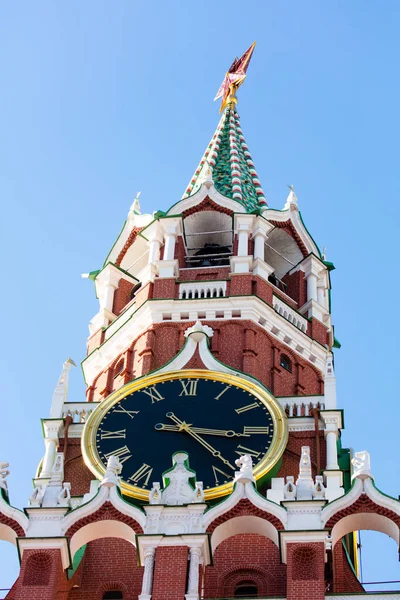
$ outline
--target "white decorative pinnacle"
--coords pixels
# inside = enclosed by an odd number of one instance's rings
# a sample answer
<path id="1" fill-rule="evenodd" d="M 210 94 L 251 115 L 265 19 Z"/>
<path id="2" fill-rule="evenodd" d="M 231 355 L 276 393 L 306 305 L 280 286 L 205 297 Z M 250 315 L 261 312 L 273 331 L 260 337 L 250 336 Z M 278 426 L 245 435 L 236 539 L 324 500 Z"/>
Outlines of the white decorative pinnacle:
<path id="1" fill-rule="evenodd" d="M 107 465 L 106 471 L 102 480 L 101 485 L 102 486 L 110 488 L 120 485 L 120 478 L 119 476 L 122 470 L 122 466 L 118 457 L 119 456 L 111 455 L 108 460 Z"/>
<path id="2" fill-rule="evenodd" d="M 289 185 L 289 193 L 285 203 L 284 210 L 298 210 L 298 200 L 296 195 L 294 191 L 294 187 L 293 185 Z"/>
<path id="3" fill-rule="evenodd" d="M 354 457 L 351 461 L 354 468 L 352 479 L 357 478 L 364 480 L 365 479 L 372 478 L 371 468 L 370 461 L 370 454 L 366 451 L 360 451 L 355 453 Z"/>
<path id="4" fill-rule="evenodd" d="M 139 199 L 141 192 L 137 192 L 136 196 L 131 206 L 128 217 L 129 216 L 140 215 L 141 213 L 141 211 Z"/>
<path id="5" fill-rule="evenodd" d="M 184 335 L 186 338 L 191 334 L 195 342 L 200 342 L 204 335 L 208 336 L 210 339 L 213 335 L 213 329 L 207 325 L 203 325 L 200 320 L 197 320 L 195 324 L 191 327 L 185 330 Z"/>
<path id="6" fill-rule="evenodd" d="M 6 479 L 10 472 L 8 469 L 9 465 L 9 463 L 5 462 L 0 462 L 0 488 L 6 491 L 6 493 L 8 489 Z"/>
<path id="7" fill-rule="evenodd" d="M 68 385 L 69 371 L 71 366 L 77 366 L 71 358 L 68 358 L 64 363 L 60 377 L 56 386 L 53 394 L 50 412 L 50 418 L 54 419 L 58 419 L 62 418 L 63 410 L 63 404 L 67 401 L 68 389 Z"/>
<path id="8" fill-rule="evenodd" d="M 255 479 L 253 475 L 253 465 L 251 456 L 248 454 L 244 454 L 239 457 L 235 462 L 236 466 L 237 466 L 241 469 L 235 472 L 234 482 L 240 482 L 244 484 L 251 482 L 255 483 Z"/>
<path id="9" fill-rule="evenodd" d="M 208 161 L 206 160 L 201 174 L 200 179 L 201 184 L 205 185 L 207 189 L 211 188 L 214 184 L 212 170 L 212 168 Z"/>

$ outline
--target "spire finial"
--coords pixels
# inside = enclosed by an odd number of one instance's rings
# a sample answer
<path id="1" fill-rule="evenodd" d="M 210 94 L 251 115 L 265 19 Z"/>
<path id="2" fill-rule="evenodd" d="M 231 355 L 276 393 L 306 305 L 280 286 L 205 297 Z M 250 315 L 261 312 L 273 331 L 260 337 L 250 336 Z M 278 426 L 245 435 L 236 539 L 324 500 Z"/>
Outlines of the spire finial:
<path id="1" fill-rule="evenodd" d="M 134 214 L 138 215 L 141 214 L 140 204 L 139 202 L 139 198 L 141 194 L 140 190 L 139 192 L 137 192 L 136 196 L 132 204 L 129 212 L 131 213 L 129 214 Z"/>
<path id="2" fill-rule="evenodd" d="M 249 48 L 240 58 L 236 58 L 227 72 L 214 100 L 222 97 L 220 112 L 222 112 L 228 104 L 236 105 L 237 101 L 236 95 L 236 91 L 244 81 L 246 74 L 256 43 L 255 41 Z"/>
<path id="3" fill-rule="evenodd" d="M 284 210 L 293 209 L 297 209 L 298 207 L 298 200 L 294 190 L 294 185 L 292 184 L 293 185 L 288 185 L 289 191 L 290 189 L 288 196 L 286 200 L 286 203 L 284 207 Z"/>

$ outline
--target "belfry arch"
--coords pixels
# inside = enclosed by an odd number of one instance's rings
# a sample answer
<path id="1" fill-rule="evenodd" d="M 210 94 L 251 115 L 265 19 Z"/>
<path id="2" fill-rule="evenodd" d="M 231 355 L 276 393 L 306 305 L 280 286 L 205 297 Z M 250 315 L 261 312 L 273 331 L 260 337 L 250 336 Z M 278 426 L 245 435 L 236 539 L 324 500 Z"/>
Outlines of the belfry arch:
<path id="1" fill-rule="evenodd" d="M 211 536 L 211 545 L 213 553 L 219 545 L 227 539 L 240 534 L 254 534 L 261 535 L 269 539 L 278 547 L 278 531 L 269 521 L 253 515 L 247 515 L 235 517 L 222 523 L 216 527 Z"/>
<path id="2" fill-rule="evenodd" d="M 370 530 L 379 532 L 387 535 L 393 539 L 399 547 L 400 539 L 400 531 L 398 526 L 394 521 L 387 517 L 376 513 L 364 513 L 360 512 L 344 517 L 333 526 L 331 533 L 333 546 L 347 534 L 355 531 Z"/>
<path id="3" fill-rule="evenodd" d="M 119 538 L 129 542 L 135 547 L 136 547 L 135 531 L 126 524 L 119 521 L 109 520 L 99 520 L 85 525 L 73 534 L 70 540 L 70 550 L 72 559 L 77 551 L 83 546 L 92 541 L 103 538 Z"/>

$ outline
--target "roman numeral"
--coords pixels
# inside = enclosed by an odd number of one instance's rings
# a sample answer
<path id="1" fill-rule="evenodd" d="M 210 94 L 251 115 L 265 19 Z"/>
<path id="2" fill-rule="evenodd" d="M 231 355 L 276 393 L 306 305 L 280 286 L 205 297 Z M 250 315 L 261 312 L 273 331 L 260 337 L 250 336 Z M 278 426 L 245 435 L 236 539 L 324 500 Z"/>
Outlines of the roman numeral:
<path id="1" fill-rule="evenodd" d="M 147 486 L 149 484 L 149 480 L 153 471 L 153 468 L 149 465 L 143 463 L 143 465 L 128 479 L 133 482 L 131 483 L 137 484 L 141 479 L 145 478 L 145 482 L 141 485 Z"/>
<path id="2" fill-rule="evenodd" d="M 256 402 L 253 403 L 237 409 L 234 411 L 238 413 L 236 414 L 240 414 L 249 410 L 251 410 L 255 408 L 258 408 L 259 404 Z"/>
<path id="3" fill-rule="evenodd" d="M 187 382 L 180 380 L 181 383 L 183 388 L 179 396 L 185 395 L 186 396 L 196 396 L 197 391 L 197 387 L 198 381 L 194 380 L 187 380 Z"/>
<path id="4" fill-rule="evenodd" d="M 255 458 L 258 458 L 261 454 L 261 452 L 258 452 L 249 448 L 245 447 L 241 445 L 238 445 L 238 450 L 237 450 L 234 452 L 240 455 L 248 454 L 251 456 Z"/>
<path id="5" fill-rule="evenodd" d="M 269 427 L 248 426 L 244 426 L 244 435 L 261 434 L 265 434 L 266 436 L 269 432 Z"/>
<path id="6" fill-rule="evenodd" d="M 126 429 L 122 429 L 124 430 L 112 431 L 101 431 L 101 435 L 100 438 L 101 440 L 106 439 L 125 439 L 126 437 Z"/>
<path id="7" fill-rule="evenodd" d="M 118 457 L 120 461 L 120 463 L 123 463 L 131 458 L 131 454 L 129 449 L 126 445 L 114 451 L 104 454 L 105 458 L 109 458 L 113 455 Z"/>
<path id="8" fill-rule="evenodd" d="M 125 409 L 121 404 L 117 406 L 119 407 L 113 410 L 113 413 L 126 413 L 132 419 L 135 417 L 133 416 L 139 414 L 140 411 L 132 411 Z"/>
<path id="9" fill-rule="evenodd" d="M 154 404 L 154 403 L 165 399 L 156 388 L 156 386 L 152 386 L 147 389 L 142 389 L 141 391 L 151 397 L 152 402 L 150 403 Z"/>
<path id="10" fill-rule="evenodd" d="M 223 479 L 225 483 L 225 481 L 231 479 L 231 475 L 228 474 L 223 471 L 217 467 L 213 466 L 212 467 L 213 471 L 216 485 L 219 485 L 220 482 L 219 481 L 217 473 L 219 473 L 225 477 Z"/>
<path id="11" fill-rule="evenodd" d="M 229 390 L 231 386 L 229 385 L 228 385 L 213 399 L 218 400 L 219 400 L 226 391 Z"/>

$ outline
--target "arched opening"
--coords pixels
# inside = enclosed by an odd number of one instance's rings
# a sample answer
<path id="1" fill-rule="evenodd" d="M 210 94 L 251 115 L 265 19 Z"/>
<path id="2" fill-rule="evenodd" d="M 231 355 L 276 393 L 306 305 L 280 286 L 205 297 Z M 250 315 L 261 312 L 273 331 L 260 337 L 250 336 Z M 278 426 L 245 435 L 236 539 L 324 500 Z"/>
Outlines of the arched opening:
<path id="1" fill-rule="evenodd" d="M 281 367 L 289 372 L 292 372 L 292 363 L 289 357 L 285 354 L 281 354 L 280 357 L 280 365 Z"/>
<path id="2" fill-rule="evenodd" d="M 134 546 L 136 541 L 133 529 L 126 524 L 118 521 L 108 520 L 101 520 L 87 525 L 79 529 L 72 537 L 70 541 L 70 547 L 72 559 L 79 548 L 80 548 L 92 541 L 105 538 L 120 538 L 128 542 Z"/>
<path id="3" fill-rule="evenodd" d="M 392 587 L 387 582 L 399 579 L 398 572 L 397 554 L 396 550 L 399 544 L 399 527 L 388 517 L 371 512 L 366 513 L 357 513 L 344 517 L 334 525 L 331 532 L 333 545 L 332 558 L 332 585 L 334 593 L 343 593 L 367 591 L 387 591 L 400 588 L 398 583 Z M 362 544 L 360 557 L 360 548 L 356 537 L 353 544 L 349 543 L 353 536 L 349 536 L 353 532 L 361 532 L 359 536 Z M 397 563 L 393 570 L 389 570 L 385 576 L 382 572 L 382 567 L 390 565 L 393 561 Z M 383 585 L 374 584 L 370 586 L 362 585 L 362 582 L 372 582 L 381 581 Z M 380 558 L 378 567 L 376 557 L 379 553 Z M 382 546 L 382 553 L 378 550 Z"/>
<path id="4" fill-rule="evenodd" d="M 17 550 L 15 546 L 15 532 L 14 534 L 14 540 L 5 541 L 6 538 L 2 535 L 0 541 L 1 571 L 0 587 L 6 590 L 10 589 L 13 585 L 18 577 L 20 569 Z M 8 591 L 0 592 L 0 598 L 6 597 Z M 0 528 L 7 526 L 0 526 Z M 8 526 L 7 529 L 11 530 Z"/>
<path id="5" fill-rule="evenodd" d="M 233 247 L 233 238 L 232 219 L 230 215 L 216 211 L 201 211 L 186 217 L 183 222 L 184 235 L 186 252 L 186 267 L 191 268 L 225 266 L 229 266 Z"/>
<path id="6" fill-rule="evenodd" d="M 119 590 L 110 590 L 112 591 L 107 591 L 103 594 L 102 599 L 103 600 L 119 600 L 123 599 L 123 592 Z"/>
<path id="7" fill-rule="evenodd" d="M 256 598 L 258 595 L 258 586 L 252 581 L 247 580 L 239 582 L 235 587 L 234 594 L 234 598 Z"/>
<path id="8" fill-rule="evenodd" d="M 278 531 L 270 522 L 255 516 L 250 515 L 232 518 L 224 522 L 215 529 L 211 537 L 211 544 L 213 553 L 217 546 L 225 540 L 233 536 L 240 534 L 257 534 L 269 538 L 278 548 Z"/>

